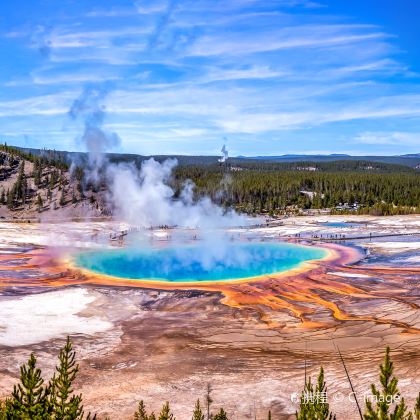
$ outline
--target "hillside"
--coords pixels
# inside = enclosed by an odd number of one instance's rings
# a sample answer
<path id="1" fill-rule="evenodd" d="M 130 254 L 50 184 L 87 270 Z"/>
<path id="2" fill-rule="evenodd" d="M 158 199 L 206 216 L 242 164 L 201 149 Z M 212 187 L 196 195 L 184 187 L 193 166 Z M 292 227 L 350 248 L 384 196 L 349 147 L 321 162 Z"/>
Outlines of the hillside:
<path id="1" fill-rule="evenodd" d="M 77 178 L 77 174 L 71 177 L 68 164 L 58 156 L 37 156 L 9 146 L 0 145 L 0 218 L 5 219 L 25 219 L 50 217 L 61 218 L 94 216 L 105 213 L 105 207 L 99 195 L 91 191 L 86 191 L 81 180 Z"/>

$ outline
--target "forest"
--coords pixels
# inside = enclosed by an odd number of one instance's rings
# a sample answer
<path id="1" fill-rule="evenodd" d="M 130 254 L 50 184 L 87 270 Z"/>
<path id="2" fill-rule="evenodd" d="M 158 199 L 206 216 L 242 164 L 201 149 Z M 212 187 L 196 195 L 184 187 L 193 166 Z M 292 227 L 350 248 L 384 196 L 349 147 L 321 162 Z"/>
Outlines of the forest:
<path id="1" fill-rule="evenodd" d="M 344 213 L 377 215 L 419 214 L 420 210 L 420 170 L 406 165 L 364 160 L 309 161 L 280 162 L 257 159 L 233 158 L 222 164 L 217 161 L 217 157 L 174 156 L 178 161 L 171 183 L 177 199 L 186 181 L 191 180 L 195 185 L 195 199 L 208 196 L 216 203 L 227 208 L 231 207 L 249 214 L 264 214 L 273 216 L 287 214 L 302 214 L 306 211 L 327 210 L 332 213 Z M 0 188 L 0 203 L 13 210 L 29 200 L 35 201 L 39 209 L 52 200 L 55 189 L 61 192 L 54 196 L 54 207 L 89 199 L 91 203 L 98 202 L 101 194 L 107 191 L 108 183 L 105 170 L 98 172 L 103 175 L 96 185 L 87 182 L 84 172 L 88 163 L 87 155 L 49 150 L 24 150 L 6 145 L 0 145 L 0 182 L 5 181 L 16 173 L 14 184 Z M 139 155 L 111 154 L 104 160 L 105 166 L 110 163 L 133 162 L 139 170 L 146 157 Z M 32 172 L 28 174 L 24 170 L 25 161 L 33 166 Z M 169 156 L 156 156 L 157 160 L 162 161 Z"/>
<path id="2" fill-rule="evenodd" d="M 420 212 L 420 173 L 414 171 L 410 172 L 389 171 L 389 166 L 386 171 L 378 173 L 353 170 L 336 170 L 337 162 L 322 165 L 331 166 L 330 170 L 319 171 L 297 170 L 279 170 L 253 169 L 193 166 L 180 166 L 176 169 L 175 183 L 179 191 L 186 179 L 191 179 L 196 186 L 196 196 L 209 195 L 213 201 L 226 207 L 233 206 L 248 213 L 267 213 L 272 215 L 290 212 L 300 209 L 332 209 L 332 212 L 351 212 L 361 214 L 384 215 L 416 213 Z M 341 165 L 355 165 L 351 162 L 346 162 Z"/>

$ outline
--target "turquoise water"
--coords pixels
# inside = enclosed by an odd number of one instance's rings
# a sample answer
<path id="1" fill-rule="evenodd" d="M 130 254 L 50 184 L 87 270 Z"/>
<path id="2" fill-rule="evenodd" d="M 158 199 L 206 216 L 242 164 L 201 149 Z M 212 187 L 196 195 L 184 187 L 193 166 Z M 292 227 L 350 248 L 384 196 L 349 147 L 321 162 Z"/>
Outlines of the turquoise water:
<path id="1" fill-rule="evenodd" d="M 360 225 L 356 223 L 344 222 L 326 222 L 324 223 L 319 223 L 323 226 L 330 227 L 342 228 L 351 227 L 356 227 Z"/>
<path id="2" fill-rule="evenodd" d="M 324 249 L 313 247 L 307 247 L 286 243 L 231 243 L 227 245 L 213 247 L 204 245 L 160 248 L 162 249 L 138 249 L 130 248 L 126 249 L 93 251 L 78 254 L 75 259 L 76 265 L 98 273 L 128 279 L 162 280 L 172 282 L 215 281 L 240 279 L 285 271 L 297 267 L 304 261 L 323 258 L 327 253 Z"/>

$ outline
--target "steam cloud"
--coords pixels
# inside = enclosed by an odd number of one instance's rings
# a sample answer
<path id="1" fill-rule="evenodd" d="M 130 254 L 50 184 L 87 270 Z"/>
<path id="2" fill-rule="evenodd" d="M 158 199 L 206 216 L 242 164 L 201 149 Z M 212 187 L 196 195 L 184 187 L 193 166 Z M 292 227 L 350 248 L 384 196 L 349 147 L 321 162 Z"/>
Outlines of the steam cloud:
<path id="1" fill-rule="evenodd" d="M 82 142 L 88 151 L 89 161 L 88 176 L 88 180 L 95 182 L 98 180 L 98 172 L 104 164 L 104 153 L 110 149 L 120 144 L 120 138 L 116 133 L 110 132 L 103 128 L 106 108 L 103 103 L 108 93 L 108 89 L 104 86 L 89 86 L 84 89 L 79 97 L 73 103 L 69 111 L 69 116 L 76 121 L 82 121 L 84 125 L 84 131 L 81 137 Z"/>
<path id="2" fill-rule="evenodd" d="M 123 219 L 132 224 L 143 227 L 160 226 L 198 227 L 203 230 L 207 229 L 224 228 L 246 224 L 246 218 L 231 210 L 226 212 L 220 207 L 216 205 L 207 197 L 202 198 L 194 203 L 193 194 L 194 184 L 190 181 L 185 184 L 179 199 L 174 200 L 174 191 L 168 184 L 173 170 L 177 164 L 176 159 L 169 159 L 160 164 L 152 158 L 143 163 L 139 172 L 132 164 L 113 165 L 109 167 L 108 174 L 112 182 L 110 190 L 112 202 L 118 215 Z"/>
<path id="3" fill-rule="evenodd" d="M 151 158 L 143 162 L 139 170 L 134 163 L 110 163 L 103 153 L 119 143 L 118 135 L 104 129 L 105 108 L 103 102 L 108 92 L 105 88 L 89 87 L 83 91 L 79 98 L 75 100 L 68 114 L 75 120 L 83 122 L 84 130 L 81 139 L 89 152 L 89 165 L 87 169 L 87 179 L 94 182 L 99 181 L 99 175 L 106 177 L 108 186 L 108 200 L 113 209 L 113 216 L 133 226 L 143 228 L 162 226 L 174 226 L 199 229 L 200 240 L 193 253 L 185 251 L 185 239 L 182 239 L 182 233 L 171 232 L 172 242 L 177 245 L 179 263 L 187 266 L 191 264 L 199 264 L 208 271 L 218 266 L 229 266 L 249 264 L 254 256 L 241 250 L 232 250 L 225 228 L 250 224 L 250 220 L 232 210 L 226 211 L 215 204 L 207 197 L 194 200 L 194 185 L 190 180 L 185 183 L 179 197 L 175 199 L 174 192 L 169 183 L 177 163 L 176 159 L 168 159 L 160 163 Z M 144 237 L 139 237 L 136 246 L 145 246 Z M 228 159 L 225 145 L 222 150 L 224 159 Z"/>
<path id="4" fill-rule="evenodd" d="M 178 0 L 169 0 L 168 4 L 165 11 L 159 19 L 150 37 L 148 44 L 148 49 L 152 49 L 158 46 L 160 40 L 161 34 L 165 31 L 178 4 Z"/>
<path id="5" fill-rule="evenodd" d="M 31 39 L 32 43 L 41 55 L 43 57 L 49 59 L 51 52 L 51 38 L 50 40 L 52 28 L 50 26 L 38 25 L 32 35 Z"/>
<path id="6" fill-rule="evenodd" d="M 191 227 L 203 230 L 223 228 L 247 224 L 247 219 L 232 210 L 227 211 L 216 205 L 207 197 L 194 201 L 194 184 L 190 181 L 186 182 L 181 192 L 179 199 L 174 199 L 174 191 L 169 185 L 172 173 L 177 164 L 176 159 L 168 159 L 161 163 L 157 162 L 152 158 L 144 162 L 139 170 L 133 163 L 127 164 L 112 164 L 105 158 L 105 152 L 119 144 L 120 140 L 119 136 L 115 133 L 107 131 L 104 127 L 106 108 L 103 103 L 109 91 L 105 86 L 89 86 L 83 90 L 81 94 L 73 103 L 69 111 L 70 117 L 74 120 L 83 122 L 84 130 L 80 138 L 88 151 L 89 159 L 89 165 L 86 171 L 87 180 L 94 182 L 99 181 L 99 172 L 107 178 L 109 188 L 108 199 L 113 209 L 114 215 L 132 225 L 146 228 L 166 225 L 167 226 Z M 224 159 L 227 159 L 227 149 L 223 146 Z"/>
<path id="7" fill-rule="evenodd" d="M 222 156 L 218 159 L 219 163 L 225 163 L 228 159 L 228 151 L 225 144 L 224 144 L 221 150 Z"/>

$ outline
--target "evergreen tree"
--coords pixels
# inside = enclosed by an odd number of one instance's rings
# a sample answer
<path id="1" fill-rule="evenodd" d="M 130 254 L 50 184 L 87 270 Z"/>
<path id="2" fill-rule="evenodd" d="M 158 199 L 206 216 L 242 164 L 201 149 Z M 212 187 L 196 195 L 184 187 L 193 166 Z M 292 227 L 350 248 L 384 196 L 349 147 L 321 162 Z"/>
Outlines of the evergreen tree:
<path id="1" fill-rule="evenodd" d="M 25 176 L 24 175 L 25 162 L 23 159 L 22 161 L 19 168 L 19 172 L 18 176 L 21 177 Z"/>
<path id="2" fill-rule="evenodd" d="M 228 420 L 228 418 L 226 413 L 222 407 L 219 412 L 212 418 L 215 420 Z"/>
<path id="3" fill-rule="evenodd" d="M 11 405 L 11 404 L 10 400 L 1 401 L 0 399 L 0 420 L 8 420 L 13 418 L 13 413 L 14 411 Z"/>
<path id="4" fill-rule="evenodd" d="M 7 206 L 9 209 L 13 209 L 14 205 L 14 195 L 13 190 L 7 190 Z"/>
<path id="5" fill-rule="evenodd" d="M 268 420 L 272 420 L 271 410 L 269 410 L 268 415 Z"/>
<path id="6" fill-rule="evenodd" d="M 137 420 L 148 420 L 148 416 L 146 411 L 144 402 L 145 401 L 141 400 L 138 405 L 137 411 L 134 414 L 134 419 Z"/>
<path id="7" fill-rule="evenodd" d="M 31 354 L 27 364 L 22 366 L 20 369 L 20 383 L 14 386 L 11 399 L 8 406 L 10 418 L 23 419 L 47 419 L 51 409 L 48 399 L 50 388 L 43 385 L 44 381 L 41 376 L 41 370 L 36 367 L 36 358 L 34 354 Z"/>
<path id="8" fill-rule="evenodd" d="M 34 179 L 34 183 L 36 187 L 39 187 L 41 183 L 42 171 L 42 165 L 39 159 L 37 159 L 34 163 L 33 171 L 32 174 Z"/>
<path id="9" fill-rule="evenodd" d="M 305 384 L 304 390 L 301 395 L 300 406 L 299 412 L 296 412 L 296 416 L 297 420 L 331 420 L 337 418 L 329 410 L 329 405 L 327 401 L 327 391 L 326 384 L 324 380 L 324 371 L 321 366 L 316 386 L 311 383 L 311 380 L 310 376 L 308 380 Z"/>
<path id="10" fill-rule="evenodd" d="M 38 194 L 37 198 L 37 202 L 38 212 L 41 212 L 43 206 L 43 202 L 42 198 L 40 194 Z"/>
<path id="11" fill-rule="evenodd" d="M 28 185 L 26 177 L 24 177 L 21 184 L 21 192 L 22 204 L 25 204 L 26 202 L 26 198 L 28 190 Z"/>
<path id="12" fill-rule="evenodd" d="M 145 401 L 141 400 L 138 405 L 137 411 L 135 412 L 134 417 L 135 420 L 155 420 L 155 414 L 152 412 L 149 416 L 147 413 L 144 402 Z"/>
<path id="13" fill-rule="evenodd" d="M 53 189 L 55 188 L 55 184 L 57 183 L 58 178 L 58 174 L 56 170 L 53 170 L 50 177 L 50 188 Z"/>
<path id="14" fill-rule="evenodd" d="M 74 351 L 69 337 L 68 337 L 65 345 L 61 350 L 59 356 L 59 364 L 56 368 L 56 371 L 51 381 L 51 394 L 50 399 L 51 403 L 54 408 L 54 420 L 71 420 L 83 418 L 83 407 L 81 403 L 82 399 L 81 395 L 72 395 L 73 393 L 72 384 L 75 379 L 79 369 L 79 365 L 75 362 L 75 351 Z"/>
<path id="15" fill-rule="evenodd" d="M 398 388 L 398 379 L 393 374 L 394 367 L 390 357 L 390 348 L 387 346 L 383 363 L 380 367 L 380 377 L 381 391 L 373 384 L 371 385 L 371 389 L 374 399 L 374 405 L 371 400 L 366 401 L 366 411 L 364 415 L 364 420 L 395 420 L 412 419 L 412 414 L 407 412 L 407 408 L 403 397 L 400 402 L 395 404 L 394 403 L 400 399 L 400 394 Z M 391 413 L 391 405 L 394 405 L 394 409 Z"/>
<path id="16" fill-rule="evenodd" d="M 0 202 L 2 205 L 6 204 L 6 196 L 4 188 L 3 187 L 2 192 L 0 198 Z"/>
<path id="17" fill-rule="evenodd" d="M 192 420 L 204 420 L 204 415 L 201 409 L 200 402 L 200 401 L 198 398 L 194 409 Z"/>
<path id="18" fill-rule="evenodd" d="M 27 364 L 21 367 L 20 383 L 14 386 L 11 398 L 0 404 L 0 420 L 15 420 L 19 419 L 26 420 L 81 420 L 85 419 L 83 408 L 81 404 L 82 399 L 81 395 L 74 396 L 71 387 L 78 371 L 78 367 L 75 363 L 75 352 L 73 351 L 70 339 L 68 338 L 66 344 L 60 352 L 59 359 L 59 364 L 56 368 L 56 372 L 50 382 L 46 386 L 41 375 L 41 370 L 36 367 L 36 358 L 32 353 Z M 97 416 L 88 413 L 85 420 L 95 420 Z"/>
<path id="19" fill-rule="evenodd" d="M 212 388 L 210 383 L 207 384 L 206 394 L 206 398 L 207 416 L 207 420 L 210 420 L 210 408 L 213 401 L 211 397 Z"/>
<path id="20" fill-rule="evenodd" d="M 61 193 L 59 202 L 60 206 L 64 206 L 65 204 L 65 194 L 64 187 Z"/>
<path id="21" fill-rule="evenodd" d="M 176 420 L 170 409 L 169 402 L 166 402 L 163 406 L 159 415 L 159 420 Z"/>

